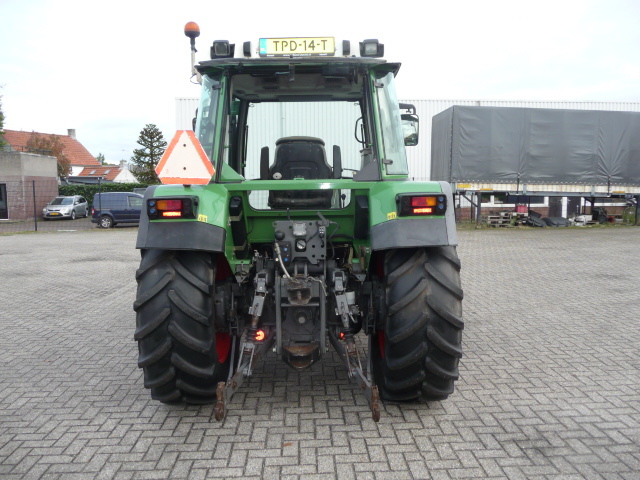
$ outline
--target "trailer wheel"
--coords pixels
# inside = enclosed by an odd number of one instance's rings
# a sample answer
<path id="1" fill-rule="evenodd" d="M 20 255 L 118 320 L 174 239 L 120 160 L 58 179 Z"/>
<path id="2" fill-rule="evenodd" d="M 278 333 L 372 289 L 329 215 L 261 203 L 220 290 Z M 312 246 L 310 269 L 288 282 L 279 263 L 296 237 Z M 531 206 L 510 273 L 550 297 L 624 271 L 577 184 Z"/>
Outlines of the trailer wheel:
<path id="1" fill-rule="evenodd" d="M 235 342 L 237 353 L 239 341 L 237 337 L 230 337 L 226 332 L 215 332 L 213 296 L 216 256 L 204 252 L 184 251 L 143 250 L 140 267 L 136 274 L 138 289 L 134 309 L 137 313 L 134 339 L 138 342 L 139 352 L 138 366 L 144 370 L 144 387 L 151 389 L 151 397 L 164 403 L 171 403 L 183 400 L 189 403 L 201 404 L 215 402 L 217 382 L 226 381 L 233 364 L 231 345 Z"/>
<path id="2" fill-rule="evenodd" d="M 462 304 L 463 293 L 460 283 L 460 264 L 455 247 L 432 247 L 428 248 L 391 250 L 387 252 L 384 261 L 385 311 L 384 331 L 377 332 L 371 342 L 372 371 L 383 400 L 397 402 L 443 400 L 454 391 L 454 383 L 458 378 L 458 365 L 462 352 Z"/>

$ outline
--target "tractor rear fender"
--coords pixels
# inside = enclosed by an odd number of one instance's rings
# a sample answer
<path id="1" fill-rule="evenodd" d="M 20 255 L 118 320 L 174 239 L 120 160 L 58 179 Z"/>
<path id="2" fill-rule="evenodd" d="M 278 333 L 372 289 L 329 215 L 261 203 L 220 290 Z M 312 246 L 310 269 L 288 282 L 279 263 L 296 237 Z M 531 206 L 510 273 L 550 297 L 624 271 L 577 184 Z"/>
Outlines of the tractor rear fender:
<path id="1" fill-rule="evenodd" d="M 378 217 L 372 212 L 370 235 L 372 251 L 399 248 L 442 246 L 457 246 L 454 206 L 451 187 L 448 182 L 436 182 L 422 183 L 408 182 L 402 186 L 410 189 L 402 188 L 400 192 L 396 189 L 391 196 L 388 191 L 382 191 L 378 194 L 372 189 L 370 202 L 378 208 Z M 443 193 L 447 198 L 445 216 L 429 217 L 398 217 L 396 211 L 395 194 L 402 193 Z M 392 185 L 396 182 L 380 182 L 386 186 Z M 379 215 L 384 214 L 384 219 Z M 425 187 L 422 191 L 419 187 Z"/>
<path id="2" fill-rule="evenodd" d="M 147 212 L 147 200 L 155 197 L 168 195 L 177 197 L 191 194 L 183 187 L 174 187 L 166 193 L 166 187 L 162 189 L 161 195 L 155 195 L 158 186 L 147 187 L 144 197 L 144 202 L 141 213 L 138 235 L 136 245 L 137 249 L 191 250 L 217 252 L 225 252 L 226 230 L 220 226 L 202 221 L 182 221 L 178 222 L 172 221 L 150 222 Z M 226 208 L 220 210 L 226 213 Z M 222 201 L 227 202 L 225 197 Z"/>

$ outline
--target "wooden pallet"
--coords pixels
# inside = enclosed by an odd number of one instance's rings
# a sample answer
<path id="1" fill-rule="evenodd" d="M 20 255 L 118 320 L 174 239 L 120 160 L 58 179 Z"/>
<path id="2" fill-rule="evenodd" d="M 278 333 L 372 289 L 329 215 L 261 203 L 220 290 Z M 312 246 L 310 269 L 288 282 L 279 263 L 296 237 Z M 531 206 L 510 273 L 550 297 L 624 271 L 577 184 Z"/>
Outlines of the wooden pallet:
<path id="1" fill-rule="evenodd" d="M 511 223 L 511 217 L 506 215 L 487 215 L 485 221 L 488 226 L 499 227 L 508 227 L 512 226 Z"/>

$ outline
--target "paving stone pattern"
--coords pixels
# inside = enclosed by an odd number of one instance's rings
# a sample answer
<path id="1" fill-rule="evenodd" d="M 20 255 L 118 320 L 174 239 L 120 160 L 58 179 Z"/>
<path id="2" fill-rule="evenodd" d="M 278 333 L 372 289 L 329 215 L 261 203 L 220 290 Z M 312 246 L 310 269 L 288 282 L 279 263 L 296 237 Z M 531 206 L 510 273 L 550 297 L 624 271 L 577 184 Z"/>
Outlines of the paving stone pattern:
<path id="1" fill-rule="evenodd" d="M 45 232 L 69 232 L 73 231 L 97 229 L 97 224 L 91 222 L 91 217 L 84 218 L 80 217 L 74 220 L 68 219 L 56 219 L 46 220 L 38 218 L 35 224 L 33 219 L 22 221 L 0 221 L 0 235 L 5 234 L 11 234 L 29 232 Z M 119 224 L 115 228 L 136 228 L 138 224 Z"/>
<path id="2" fill-rule="evenodd" d="M 464 356 L 456 391 L 448 400 L 424 405 L 385 405 L 379 424 L 373 423 L 362 395 L 349 381 L 335 353 L 305 373 L 294 372 L 270 355 L 234 398 L 222 423 L 214 421 L 212 406 L 167 406 L 151 400 L 136 364 L 137 348 L 133 340 L 135 283 L 138 253 L 134 248 L 136 229 L 27 234 L 0 237 L 0 479 L 221 479 L 225 478 L 358 479 L 636 479 L 640 478 L 640 259 L 640 228 L 484 230 L 459 232 L 465 299 Z"/>

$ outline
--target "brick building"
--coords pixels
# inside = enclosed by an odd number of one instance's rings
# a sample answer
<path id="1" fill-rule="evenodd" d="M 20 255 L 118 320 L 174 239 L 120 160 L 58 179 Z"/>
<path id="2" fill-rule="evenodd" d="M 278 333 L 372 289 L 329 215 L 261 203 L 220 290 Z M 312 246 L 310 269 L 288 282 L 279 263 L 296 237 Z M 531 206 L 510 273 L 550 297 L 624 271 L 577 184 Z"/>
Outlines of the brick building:
<path id="1" fill-rule="evenodd" d="M 49 134 L 9 130 L 5 129 L 2 136 L 6 144 L 0 151 L 0 221 L 21 221 L 40 216 L 41 209 L 58 193 L 57 159 L 44 151 L 32 152 L 26 147 L 31 135 L 49 136 Z M 80 172 L 86 167 L 101 167 L 99 163 L 76 138 L 75 130 L 69 129 L 67 135 L 55 135 L 64 147 L 63 151 L 70 163 L 72 170 Z"/>

